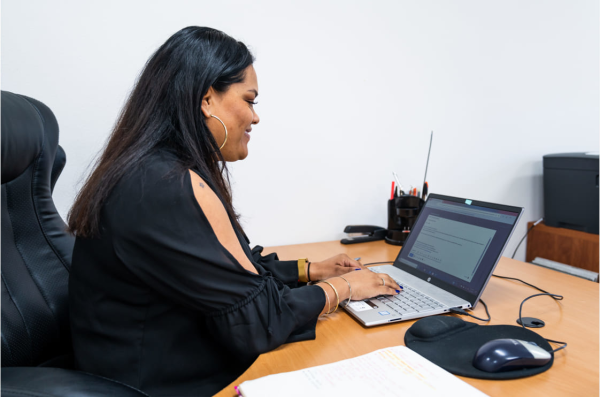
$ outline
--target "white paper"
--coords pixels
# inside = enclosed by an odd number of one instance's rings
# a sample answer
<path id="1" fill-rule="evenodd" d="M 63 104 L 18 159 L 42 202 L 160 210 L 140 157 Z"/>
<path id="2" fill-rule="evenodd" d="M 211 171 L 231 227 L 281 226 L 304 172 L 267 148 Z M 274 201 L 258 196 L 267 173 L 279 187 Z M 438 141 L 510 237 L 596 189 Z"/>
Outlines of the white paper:
<path id="1" fill-rule="evenodd" d="M 378 396 L 383 397 L 406 396 L 448 396 L 448 391 L 452 390 L 453 395 L 480 397 L 486 395 L 404 346 L 398 346 L 380 350 L 355 358 L 297 371 L 273 375 L 242 383 L 238 388 L 244 397 L 294 397 L 307 396 L 314 397 L 337 396 L 351 397 Z"/>

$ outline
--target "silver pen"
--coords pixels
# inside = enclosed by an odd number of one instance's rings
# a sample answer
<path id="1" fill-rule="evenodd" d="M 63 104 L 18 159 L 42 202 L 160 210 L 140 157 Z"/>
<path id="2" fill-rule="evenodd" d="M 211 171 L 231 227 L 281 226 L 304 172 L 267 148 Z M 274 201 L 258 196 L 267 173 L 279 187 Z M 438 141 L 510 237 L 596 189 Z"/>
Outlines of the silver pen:
<path id="1" fill-rule="evenodd" d="M 399 196 L 400 195 L 402 195 L 402 187 L 399 181 L 399 179 L 396 173 L 394 172 L 392 172 L 393 175 L 395 180 L 398 187 Z"/>

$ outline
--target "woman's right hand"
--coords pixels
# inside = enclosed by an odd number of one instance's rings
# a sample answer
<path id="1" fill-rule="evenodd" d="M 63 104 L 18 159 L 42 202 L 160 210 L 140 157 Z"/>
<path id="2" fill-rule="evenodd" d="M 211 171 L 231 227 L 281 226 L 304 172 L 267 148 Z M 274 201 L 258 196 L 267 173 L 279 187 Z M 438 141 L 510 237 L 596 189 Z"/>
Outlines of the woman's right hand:
<path id="1" fill-rule="evenodd" d="M 375 273 L 367 269 L 361 269 L 342 275 L 352 287 L 352 300 L 361 300 L 381 295 L 397 295 L 402 289 L 389 275 L 381 273 Z"/>

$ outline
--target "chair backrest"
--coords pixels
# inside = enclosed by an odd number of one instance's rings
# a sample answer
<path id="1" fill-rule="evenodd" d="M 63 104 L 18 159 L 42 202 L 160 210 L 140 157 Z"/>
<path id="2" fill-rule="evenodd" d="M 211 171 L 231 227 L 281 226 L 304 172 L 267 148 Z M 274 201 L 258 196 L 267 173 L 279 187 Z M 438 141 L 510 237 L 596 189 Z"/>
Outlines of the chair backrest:
<path id="1" fill-rule="evenodd" d="M 71 347 L 68 314 L 68 279 L 74 242 L 74 237 L 67 232 L 66 226 L 56 209 L 52 199 L 52 189 L 66 162 L 64 151 L 58 145 L 58 124 L 51 110 L 40 101 L 5 91 L 1 91 L 1 161 L 2 165 L 1 180 L 1 310 L 2 366 L 33 366 L 42 365 L 70 351 Z"/>

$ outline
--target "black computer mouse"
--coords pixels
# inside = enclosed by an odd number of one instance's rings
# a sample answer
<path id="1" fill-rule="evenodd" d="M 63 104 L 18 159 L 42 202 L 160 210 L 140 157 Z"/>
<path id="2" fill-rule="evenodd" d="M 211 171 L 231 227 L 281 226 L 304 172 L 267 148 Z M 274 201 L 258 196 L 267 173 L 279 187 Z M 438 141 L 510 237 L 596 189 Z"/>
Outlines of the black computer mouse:
<path id="1" fill-rule="evenodd" d="M 535 367 L 544 365 L 549 362 L 551 358 L 551 354 L 534 343 L 515 339 L 496 339 L 486 343 L 479 348 L 473 359 L 473 366 L 485 372 L 497 372 L 515 370 L 530 367 Z"/>

